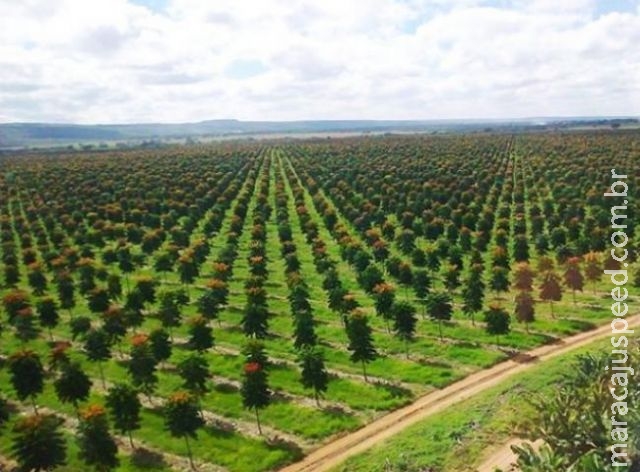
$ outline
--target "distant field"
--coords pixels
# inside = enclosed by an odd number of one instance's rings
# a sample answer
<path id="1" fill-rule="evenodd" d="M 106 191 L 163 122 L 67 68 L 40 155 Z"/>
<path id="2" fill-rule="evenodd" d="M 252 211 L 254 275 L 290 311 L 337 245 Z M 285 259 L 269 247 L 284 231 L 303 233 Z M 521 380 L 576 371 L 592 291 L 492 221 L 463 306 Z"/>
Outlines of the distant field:
<path id="1" fill-rule="evenodd" d="M 54 341 L 70 341 L 69 358 L 77 360 L 93 381 L 90 402 L 105 404 L 106 390 L 116 382 L 130 381 L 132 339 L 151 345 L 142 335 L 162 331 L 171 337 L 169 357 L 153 354 L 157 382 L 144 383 L 142 427 L 132 432 L 134 442 L 166 458 L 142 463 L 122 439 L 120 471 L 166 470 L 186 467 L 185 442 L 164 431 L 162 405 L 171 394 L 185 387 L 176 367 L 193 354 L 209 362 L 208 391 L 199 398 L 206 423 L 190 446 L 201 469 L 252 472 L 275 470 L 315 448 L 427 393 L 530 349 L 609 321 L 611 282 L 601 277 L 604 267 L 613 267 L 608 259 L 611 201 L 603 198 L 613 167 L 628 174 L 631 202 L 640 183 L 640 133 L 573 133 L 560 134 L 405 136 L 307 140 L 291 143 L 223 143 L 150 150 L 125 150 L 94 153 L 15 154 L 0 157 L 0 294 L 3 304 L 0 338 L 0 393 L 24 413 L 31 410 L 31 401 L 18 402 L 5 359 L 23 349 L 33 350 L 48 365 Z M 37 404 L 67 417 L 68 471 L 87 470 L 74 451 L 74 406 L 60 401 L 52 385 L 60 372 L 48 367 L 44 391 L 35 397 Z M 299 357 L 305 348 L 321 351 L 330 382 L 317 404 L 313 390 L 302 385 Z M 269 376 L 270 404 L 258 411 L 263 434 L 258 431 L 255 412 L 243 405 L 241 390 L 255 365 Z M 107 334 L 112 354 L 101 364 L 87 359 L 85 342 L 96 332 Z M 366 323 L 376 355 L 362 363 L 349 358 L 366 336 L 351 323 Z M 516 295 L 530 292 L 536 316 L 528 323 L 514 312 Z M 508 318 L 510 329 L 487 332 L 484 315 L 490 310 Z M 251 338 L 262 342 L 268 361 L 257 360 L 243 352 Z M 0 454 L 8 458 L 14 417 L 0 432 Z M 550 278 L 558 281 L 561 300 L 551 302 L 540 289 Z M 533 271 L 530 289 L 513 286 L 525 263 Z M 438 430 L 443 437 L 463 436 L 464 417 L 453 412 L 456 431 Z M 635 205 L 628 205 L 627 232 L 635 248 Z M 52 301 L 60 320 L 47 323 L 42 300 Z M 352 463 L 364 470 L 388 452 L 377 451 L 370 461 Z M 198 344 L 208 328 L 213 332 L 213 347 Z M 638 279 L 635 263 L 629 288 L 635 301 Z M 496 419 L 499 439 L 511 418 Z M 480 294 L 474 298 L 465 290 L 472 284 Z M 437 456 L 426 452 L 421 464 Z M 515 380 L 501 390 L 520 387 Z M 486 442 L 469 445 L 476 452 Z"/>

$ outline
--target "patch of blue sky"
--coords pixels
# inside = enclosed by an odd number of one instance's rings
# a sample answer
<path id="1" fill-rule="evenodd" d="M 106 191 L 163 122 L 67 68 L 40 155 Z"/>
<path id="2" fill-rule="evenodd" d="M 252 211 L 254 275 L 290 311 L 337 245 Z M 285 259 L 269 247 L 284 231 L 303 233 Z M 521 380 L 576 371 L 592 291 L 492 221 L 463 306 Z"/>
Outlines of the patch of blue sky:
<path id="1" fill-rule="evenodd" d="M 150 10 L 158 13 L 164 11 L 168 3 L 168 0 L 130 0 L 131 3 L 148 8 Z"/>
<path id="2" fill-rule="evenodd" d="M 225 70 L 225 75 L 230 78 L 237 79 L 244 79 L 253 77 L 262 74 L 268 70 L 266 66 L 261 61 L 252 59 L 238 59 L 240 60 L 235 60 L 228 65 Z"/>
<path id="3" fill-rule="evenodd" d="M 640 6 L 640 0 L 595 0 L 595 15 L 598 17 L 614 12 L 625 13 L 633 13 L 637 12 Z"/>

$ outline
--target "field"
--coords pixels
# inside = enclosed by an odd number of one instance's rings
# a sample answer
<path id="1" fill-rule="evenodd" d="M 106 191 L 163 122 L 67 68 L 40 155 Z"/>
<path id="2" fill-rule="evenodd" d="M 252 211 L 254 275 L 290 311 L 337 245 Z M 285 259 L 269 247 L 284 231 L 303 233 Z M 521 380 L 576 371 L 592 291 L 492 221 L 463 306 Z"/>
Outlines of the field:
<path id="1" fill-rule="evenodd" d="M 334 472 L 388 472 L 423 470 L 474 472 L 481 466 L 486 466 L 483 470 L 494 472 L 495 468 L 486 463 L 487 451 L 494 451 L 514 437 L 522 435 L 531 428 L 538 415 L 530 400 L 549 397 L 575 368 L 577 357 L 581 355 L 599 355 L 610 350 L 609 339 L 595 342 L 570 354 L 563 355 L 536 366 L 518 376 L 443 411 L 405 430 L 401 433 L 335 468 Z"/>
<path id="2" fill-rule="evenodd" d="M 53 412 L 63 418 L 68 464 L 59 470 L 85 471 L 74 436 L 90 404 L 106 405 L 109 392 L 118 382 L 134 383 L 143 406 L 138 429 L 110 432 L 118 437 L 120 471 L 189 469 L 189 450 L 199 470 L 251 472 L 273 470 L 299 459 L 309 451 L 425 394 L 536 347 L 609 321 L 611 282 L 603 278 L 603 269 L 621 268 L 609 257 L 612 201 L 601 196 L 611 184 L 611 168 L 626 172 L 631 203 L 640 182 L 639 134 L 635 131 L 554 134 L 405 136 L 238 143 L 87 153 L 28 153 L 0 156 L 0 295 L 2 302 L 0 397 L 7 398 L 13 414 L 0 430 L 0 453 L 11 464 L 12 428 L 22 414 Z M 167 405 L 176 401 L 175 392 L 189 390 L 205 422 L 191 441 L 166 429 Z M 41 360 L 44 386 L 21 396 L 12 367 L 21 355 Z M 56 386 L 75 362 L 91 381 L 90 394 L 64 397 Z M 635 248 L 635 204 L 626 207 L 629 247 Z M 184 367 L 199 362 L 206 372 L 203 382 L 190 382 Z M 630 293 L 637 295 L 638 272 L 632 263 Z"/>

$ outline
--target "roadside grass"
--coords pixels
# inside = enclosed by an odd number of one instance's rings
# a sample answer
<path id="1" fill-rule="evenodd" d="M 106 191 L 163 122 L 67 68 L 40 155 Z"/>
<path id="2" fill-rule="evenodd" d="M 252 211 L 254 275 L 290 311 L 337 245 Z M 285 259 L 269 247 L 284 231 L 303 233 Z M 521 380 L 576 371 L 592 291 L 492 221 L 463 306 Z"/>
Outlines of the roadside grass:
<path id="1" fill-rule="evenodd" d="M 535 421 L 536 413 L 530 402 L 531 398 L 541 397 L 556 390 L 559 382 L 573 370 L 572 363 L 577 355 L 589 352 L 605 352 L 611 349 L 609 339 L 603 339 L 581 348 L 572 353 L 559 356 L 531 368 L 480 394 L 456 404 L 408 428 L 391 438 L 335 467 L 331 472 L 393 472 L 421 470 L 471 472 L 480 464 L 488 449 L 501 445 Z"/>

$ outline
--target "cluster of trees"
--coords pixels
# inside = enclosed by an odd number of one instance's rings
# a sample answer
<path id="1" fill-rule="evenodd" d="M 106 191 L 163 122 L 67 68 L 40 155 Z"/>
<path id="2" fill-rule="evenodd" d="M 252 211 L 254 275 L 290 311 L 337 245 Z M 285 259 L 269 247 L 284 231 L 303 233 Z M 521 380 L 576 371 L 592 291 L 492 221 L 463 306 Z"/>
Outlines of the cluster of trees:
<path id="1" fill-rule="evenodd" d="M 537 415 L 534 424 L 526 426 L 526 438 L 532 441 L 541 440 L 545 442 L 538 450 L 528 443 L 512 447 L 517 456 L 516 468 L 524 472 L 553 471 L 582 471 L 605 472 L 623 469 L 636 470 L 640 464 L 640 440 L 636 433 L 640 427 L 640 418 L 638 407 L 640 392 L 637 382 L 631 382 L 624 388 L 625 394 L 624 404 L 618 402 L 612 407 L 611 392 L 611 373 L 607 370 L 612 360 L 606 354 L 578 356 L 573 363 L 570 375 L 564 379 L 551 395 L 534 397 L 532 401 Z M 638 349 L 635 345 L 629 352 L 629 358 L 624 357 L 630 368 L 638 370 Z M 612 443 L 627 444 L 627 448 L 617 447 L 615 453 L 627 453 L 627 457 L 615 456 L 616 465 L 612 462 Z M 617 420 L 626 421 L 621 425 Z"/>

